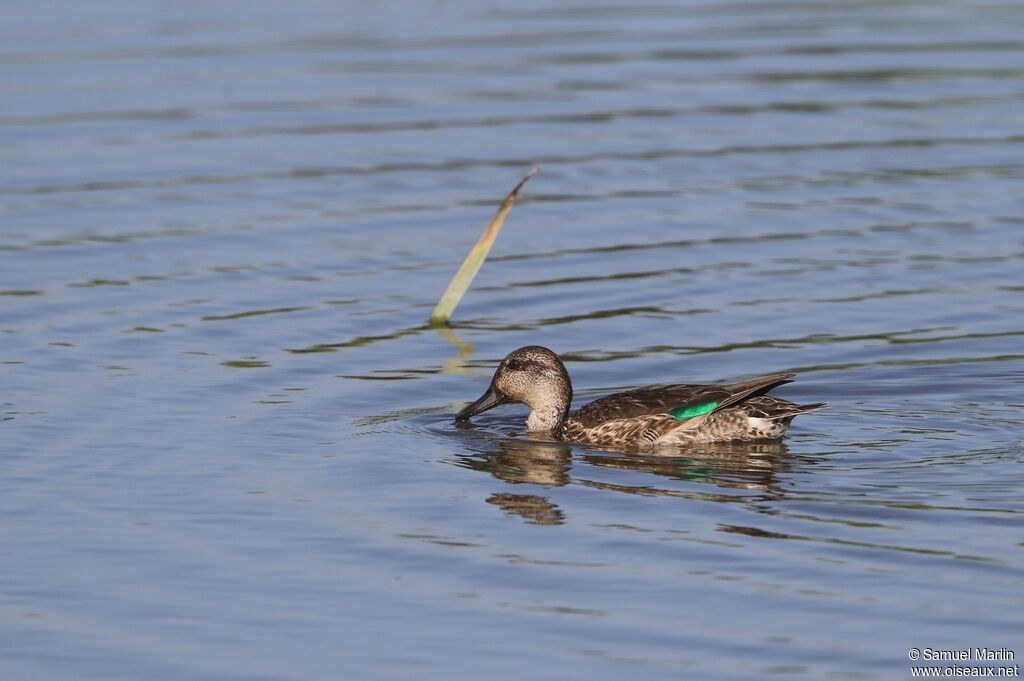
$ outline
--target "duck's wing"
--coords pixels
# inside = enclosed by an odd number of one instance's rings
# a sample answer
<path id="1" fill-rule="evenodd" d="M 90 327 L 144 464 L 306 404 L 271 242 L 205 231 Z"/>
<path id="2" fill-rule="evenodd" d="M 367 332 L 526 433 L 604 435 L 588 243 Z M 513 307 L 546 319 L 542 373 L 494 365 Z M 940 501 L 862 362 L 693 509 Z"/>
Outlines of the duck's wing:
<path id="1" fill-rule="evenodd" d="M 573 414 L 573 420 L 585 428 L 590 428 L 612 420 L 631 419 L 652 416 L 667 417 L 662 428 L 701 417 L 739 403 L 753 396 L 762 394 L 780 385 L 790 382 L 794 374 L 786 373 L 769 375 L 734 384 L 720 385 L 692 385 L 678 384 L 646 387 L 614 394 L 597 400 L 586 405 Z"/>

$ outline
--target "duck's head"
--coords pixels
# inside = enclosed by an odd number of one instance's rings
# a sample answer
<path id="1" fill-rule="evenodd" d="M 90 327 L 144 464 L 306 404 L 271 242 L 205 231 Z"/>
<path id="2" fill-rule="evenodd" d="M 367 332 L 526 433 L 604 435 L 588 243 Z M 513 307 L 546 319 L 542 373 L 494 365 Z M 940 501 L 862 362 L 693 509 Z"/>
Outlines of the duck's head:
<path id="1" fill-rule="evenodd" d="M 532 409 L 526 425 L 530 431 L 557 432 L 566 418 L 572 398 L 572 387 L 566 368 L 555 353 L 541 346 L 527 346 L 511 352 L 499 365 L 488 389 L 480 398 L 460 411 L 456 417 L 456 421 L 465 421 L 473 416 L 505 403 L 516 402 L 524 403 Z"/>

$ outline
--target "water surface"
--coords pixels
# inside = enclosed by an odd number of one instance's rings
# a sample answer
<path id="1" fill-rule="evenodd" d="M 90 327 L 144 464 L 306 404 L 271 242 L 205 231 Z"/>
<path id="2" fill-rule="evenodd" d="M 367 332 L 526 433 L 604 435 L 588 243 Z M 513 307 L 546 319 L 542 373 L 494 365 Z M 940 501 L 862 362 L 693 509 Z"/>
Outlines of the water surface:
<path id="1" fill-rule="evenodd" d="M 0 676 L 12 679 L 195 679 L 594 678 L 892 678 L 909 676 L 908 648 L 1021 647 L 1024 354 L 1023 126 L 1024 12 L 1017 2 L 735 2 L 626 5 L 579 3 L 224 3 L 210 5 L 110 2 L 11 5 L 0 28 L 0 541 Z M 832 407 L 800 418 L 783 443 L 702 447 L 655 459 L 525 439 L 521 406 L 492 411 L 461 429 L 450 416 L 482 392 L 498 359 L 524 344 L 544 344 L 564 354 L 580 403 L 622 387 L 669 381 L 709 382 L 791 370 L 801 375 L 777 395 Z M 460 260 L 518 177 L 536 162 L 545 167 L 529 184 L 449 331 L 423 323 Z"/>

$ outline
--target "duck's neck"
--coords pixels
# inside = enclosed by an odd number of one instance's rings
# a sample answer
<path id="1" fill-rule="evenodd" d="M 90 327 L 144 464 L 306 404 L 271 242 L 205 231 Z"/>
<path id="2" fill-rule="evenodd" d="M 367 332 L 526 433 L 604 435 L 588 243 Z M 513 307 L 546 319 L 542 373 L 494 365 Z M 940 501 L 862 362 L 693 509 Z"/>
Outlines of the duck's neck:
<path id="1" fill-rule="evenodd" d="M 568 408 L 567 406 L 561 410 L 556 407 L 552 407 L 539 409 L 531 409 L 530 413 L 527 419 L 527 427 L 530 432 L 549 432 L 557 434 L 566 419 Z"/>
<path id="2" fill-rule="evenodd" d="M 566 373 L 557 384 L 555 389 L 541 392 L 527 403 L 531 410 L 527 420 L 528 431 L 550 433 L 558 437 L 567 419 L 572 399 L 572 388 Z"/>

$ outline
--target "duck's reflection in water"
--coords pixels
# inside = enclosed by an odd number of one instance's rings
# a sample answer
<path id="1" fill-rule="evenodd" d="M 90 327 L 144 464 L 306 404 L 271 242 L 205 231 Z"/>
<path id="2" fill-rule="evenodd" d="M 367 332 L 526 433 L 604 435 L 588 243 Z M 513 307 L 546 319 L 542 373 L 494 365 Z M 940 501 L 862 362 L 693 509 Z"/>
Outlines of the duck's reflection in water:
<path id="1" fill-rule="evenodd" d="M 780 441 L 721 443 L 708 444 L 680 451 L 677 456 L 643 456 L 606 453 L 562 443 L 515 439 L 487 443 L 496 449 L 458 457 L 460 465 L 489 474 L 509 484 L 529 484 L 556 487 L 573 483 L 606 490 L 644 495 L 657 495 L 731 502 L 753 502 L 781 498 L 783 494 L 777 480 L 777 474 L 789 466 L 786 445 Z M 566 522 L 566 513 L 544 495 L 504 492 L 491 495 L 486 501 L 531 523 L 552 525 Z M 695 490 L 692 484 L 650 481 L 645 484 L 629 484 L 586 474 L 591 467 L 608 468 L 639 472 L 687 483 L 709 483 L 712 487 L 707 490 Z"/>
<path id="2" fill-rule="evenodd" d="M 461 463 L 471 469 L 487 472 L 499 479 L 512 484 L 524 483 L 551 486 L 561 486 L 570 483 L 571 448 L 565 444 L 520 440 L 506 440 L 498 443 L 499 452 L 483 452 L 475 456 L 461 457 Z M 521 516 L 528 522 L 547 525 L 563 524 L 565 515 L 548 497 L 532 494 L 497 493 L 488 498 L 487 502 L 500 507 L 508 513 Z"/>
<path id="3" fill-rule="evenodd" d="M 591 453 L 582 454 L 579 460 L 598 466 L 642 471 L 679 480 L 713 483 L 722 488 L 742 490 L 759 490 L 773 498 L 777 498 L 776 474 L 780 466 L 784 465 L 783 455 L 788 451 L 786 445 L 780 441 L 760 442 L 711 443 L 691 447 L 680 451 L 678 456 L 666 456 L 606 455 Z M 658 494 L 659 490 L 643 487 L 644 493 Z M 736 495 L 727 495 L 726 500 L 736 500 Z M 660 490 L 666 493 L 678 494 L 669 490 Z"/>
<path id="4" fill-rule="evenodd" d="M 505 493 L 497 493 L 492 495 L 487 499 L 487 503 L 493 504 L 503 509 L 506 513 L 520 516 L 527 522 L 542 525 L 559 525 L 565 523 L 565 516 L 561 509 L 546 497 L 539 495 L 529 495 Z"/>

